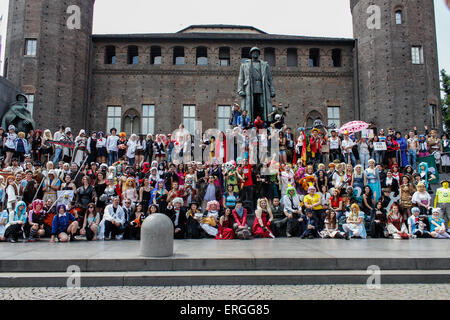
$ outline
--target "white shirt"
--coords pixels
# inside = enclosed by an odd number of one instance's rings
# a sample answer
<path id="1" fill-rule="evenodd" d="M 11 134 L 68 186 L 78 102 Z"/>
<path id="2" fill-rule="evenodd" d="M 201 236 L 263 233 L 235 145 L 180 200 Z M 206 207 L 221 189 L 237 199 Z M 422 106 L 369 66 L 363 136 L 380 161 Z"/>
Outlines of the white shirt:
<path id="1" fill-rule="evenodd" d="M 391 186 L 393 181 L 393 178 L 391 177 L 392 178 L 386 177 L 386 184 L 387 186 Z"/>
<path id="2" fill-rule="evenodd" d="M 119 222 L 123 225 L 125 222 L 125 213 L 122 207 L 119 204 L 118 206 L 115 213 L 114 212 L 113 208 L 113 204 L 109 204 L 111 205 L 106 206 L 104 210 L 104 214 L 102 222 L 105 221 L 110 221 L 115 220 L 113 221 Z"/>
<path id="3" fill-rule="evenodd" d="M 341 144 L 343 151 L 343 153 L 347 153 L 348 152 L 345 149 L 349 147 L 353 147 L 354 145 L 354 144 L 350 139 L 346 140 L 344 139 Z M 348 151 L 350 153 L 353 151 L 350 149 Z"/>
<path id="4" fill-rule="evenodd" d="M 178 210 L 174 209 L 175 213 L 175 218 L 174 225 L 177 226 L 178 226 L 179 217 L 180 213 L 180 210 Z"/>
<path id="5" fill-rule="evenodd" d="M 24 171 L 22 167 L 20 166 L 15 167 L 11 166 L 9 167 L 8 167 L 5 169 L 3 170 L 16 173 L 18 172 L 22 172 Z"/>
<path id="6" fill-rule="evenodd" d="M 136 149 L 139 150 L 145 150 L 146 148 L 146 142 L 144 141 L 141 142 L 139 139 L 136 144 Z"/>
<path id="7" fill-rule="evenodd" d="M 118 146 L 119 136 L 109 136 L 107 139 L 106 145 L 107 151 L 113 151 L 118 152 Z"/>
<path id="8" fill-rule="evenodd" d="M 334 150 L 339 149 L 339 139 L 337 136 L 334 140 L 332 136 L 329 140 L 330 144 L 330 150 Z"/>
<path id="9" fill-rule="evenodd" d="M 16 194 L 16 190 L 15 190 L 14 186 L 10 185 L 6 188 L 6 192 L 8 196 L 8 204 L 11 209 L 11 203 L 18 201 L 18 198 Z"/>
<path id="10" fill-rule="evenodd" d="M 333 185 L 335 188 L 339 188 L 344 184 L 345 180 L 345 173 L 342 173 L 342 176 L 337 170 L 333 175 L 332 177 Z"/>
<path id="11" fill-rule="evenodd" d="M 16 133 L 14 133 L 12 134 L 8 132 L 6 135 L 6 141 L 5 146 L 11 149 L 16 149 L 15 145 L 15 141 L 16 141 L 18 137 Z"/>
<path id="12" fill-rule="evenodd" d="M 97 142 L 96 146 L 98 150 L 99 149 L 105 147 L 106 145 L 107 140 L 104 138 L 100 138 L 102 139 L 97 139 Z"/>
<path id="13" fill-rule="evenodd" d="M 412 199 L 412 203 L 418 204 L 419 203 L 425 204 L 429 202 L 427 201 L 431 201 L 431 197 L 428 192 L 424 192 L 422 193 L 417 191 L 417 192 L 414 193 Z M 430 204 L 431 206 L 431 203 Z"/>
<path id="14" fill-rule="evenodd" d="M 54 141 L 60 141 L 62 137 L 63 139 L 64 133 L 57 131 L 54 136 Z M 58 149 L 62 149 L 63 147 L 59 145 L 55 145 L 55 148 Z"/>
<path id="15" fill-rule="evenodd" d="M 294 213 L 294 211 L 297 211 L 301 209 L 301 200 L 299 195 L 297 194 L 295 194 L 292 198 L 292 202 L 290 195 L 284 195 L 281 201 L 283 203 L 284 207 L 284 211 L 289 213 L 290 214 Z"/>
<path id="16" fill-rule="evenodd" d="M 126 155 L 129 158 L 135 158 L 135 154 L 137 145 L 137 142 L 130 139 L 127 144 L 128 147 Z"/>

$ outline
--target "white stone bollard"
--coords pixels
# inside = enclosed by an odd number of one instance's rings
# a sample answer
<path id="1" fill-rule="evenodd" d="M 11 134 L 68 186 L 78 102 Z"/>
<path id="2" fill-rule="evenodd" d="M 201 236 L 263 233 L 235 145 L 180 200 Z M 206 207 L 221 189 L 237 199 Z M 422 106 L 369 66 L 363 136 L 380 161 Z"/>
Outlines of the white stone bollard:
<path id="1" fill-rule="evenodd" d="M 141 229 L 140 252 L 140 256 L 149 257 L 168 257 L 173 255 L 174 239 L 174 229 L 172 221 L 167 215 L 163 214 L 155 213 L 146 218 L 143 223 Z"/>

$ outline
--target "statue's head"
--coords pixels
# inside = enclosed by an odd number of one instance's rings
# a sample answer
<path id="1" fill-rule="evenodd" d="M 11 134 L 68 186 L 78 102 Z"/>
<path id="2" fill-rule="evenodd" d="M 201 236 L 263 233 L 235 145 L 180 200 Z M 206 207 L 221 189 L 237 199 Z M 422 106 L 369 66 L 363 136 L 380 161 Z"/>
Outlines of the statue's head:
<path id="1" fill-rule="evenodd" d="M 322 121 L 319 119 L 318 119 L 314 121 L 313 126 L 315 128 L 322 128 L 324 126 Z"/>
<path id="2" fill-rule="evenodd" d="M 16 97 L 16 101 L 21 103 L 25 103 L 26 105 L 27 101 L 27 97 L 26 96 L 22 94 L 18 94 Z"/>
<path id="3" fill-rule="evenodd" d="M 257 59 L 259 58 L 261 54 L 261 50 L 257 47 L 253 47 L 250 51 L 250 55 L 252 59 Z"/>

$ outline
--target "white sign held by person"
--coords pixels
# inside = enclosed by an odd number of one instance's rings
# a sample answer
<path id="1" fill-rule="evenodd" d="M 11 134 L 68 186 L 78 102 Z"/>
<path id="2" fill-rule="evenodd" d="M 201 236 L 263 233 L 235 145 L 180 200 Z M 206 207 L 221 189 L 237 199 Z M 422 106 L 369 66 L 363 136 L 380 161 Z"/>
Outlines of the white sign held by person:
<path id="1" fill-rule="evenodd" d="M 374 138 L 374 133 L 373 129 L 363 129 L 361 133 L 361 137 L 363 138 L 370 139 Z"/>
<path id="2" fill-rule="evenodd" d="M 58 199 L 57 204 L 63 204 L 67 207 L 74 198 L 74 191 L 72 190 L 64 190 L 60 191 L 57 191 L 57 195 Z"/>
<path id="3" fill-rule="evenodd" d="M 386 143 L 384 142 L 375 142 L 373 143 L 374 147 L 374 151 L 386 151 L 387 149 Z"/>

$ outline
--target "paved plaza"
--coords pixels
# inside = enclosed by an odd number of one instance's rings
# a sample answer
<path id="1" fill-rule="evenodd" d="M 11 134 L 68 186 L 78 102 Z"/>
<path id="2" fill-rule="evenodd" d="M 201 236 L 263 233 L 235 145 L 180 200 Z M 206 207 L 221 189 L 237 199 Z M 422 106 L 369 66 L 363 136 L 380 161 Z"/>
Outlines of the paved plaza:
<path id="1" fill-rule="evenodd" d="M 401 258 L 405 259 L 412 258 L 450 258 L 450 241 L 443 239 L 420 239 L 404 240 L 382 239 L 353 239 L 349 241 L 330 239 L 319 239 L 309 240 L 297 238 L 279 238 L 277 239 L 257 239 L 246 241 L 236 240 L 222 241 L 210 239 L 194 240 L 175 240 L 174 245 L 174 256 L 169 259 L 175 260 L 180 259 L 242 259 L 299 258 L 313 258 L 317 259 L 324 258 L 332 259 L 339 258 Z M 89 242 L 81 240 L 69 243 L 52 243 L 44 240 L 37 243 L 0 243 L 0 260 L 35 260 L 64 259 L 69 260 L 74 259 L 81 260 L 104 259 L 145 259 L 139 256 L 139 241 L 103 241 Z"/>
<path id="2" fill-rule="evenodd" d="M 172 287 L 96 287 L 75 289 L 59 288 L 0 288 L 0 300 L 7 300 L 127 300 L 131 299 L 148 300 L 350 300 L 450 300 L 450 284 L 416 284 L 386 285 L 382 284 L 380 289 L 369 289 L 364 285 L 338 285 L 278 286 L 194 286 Z"/>

